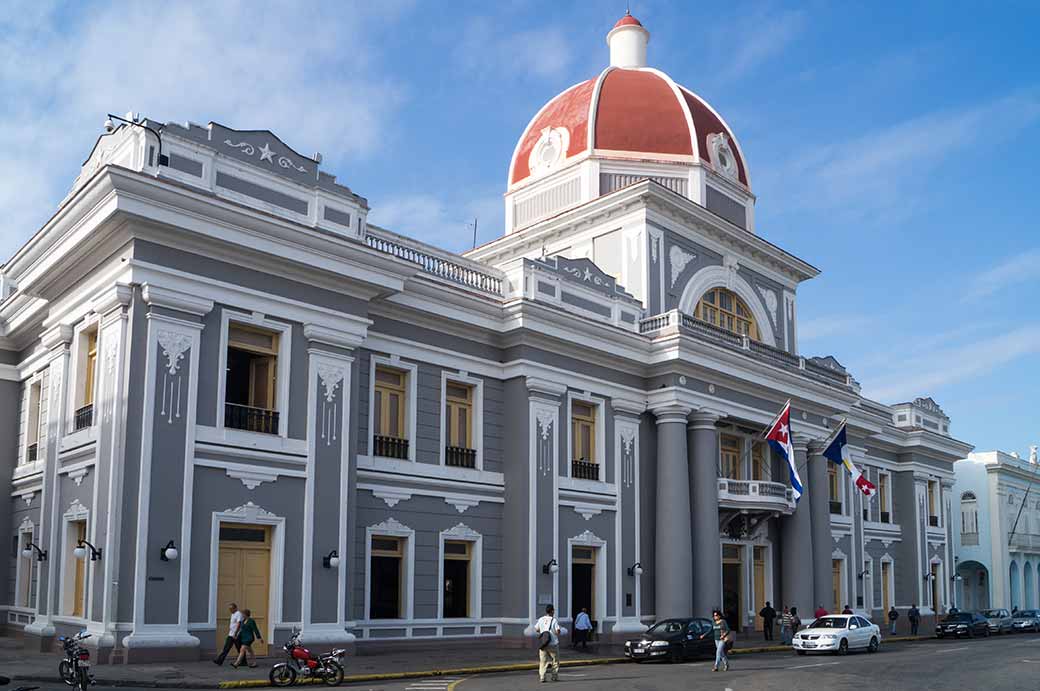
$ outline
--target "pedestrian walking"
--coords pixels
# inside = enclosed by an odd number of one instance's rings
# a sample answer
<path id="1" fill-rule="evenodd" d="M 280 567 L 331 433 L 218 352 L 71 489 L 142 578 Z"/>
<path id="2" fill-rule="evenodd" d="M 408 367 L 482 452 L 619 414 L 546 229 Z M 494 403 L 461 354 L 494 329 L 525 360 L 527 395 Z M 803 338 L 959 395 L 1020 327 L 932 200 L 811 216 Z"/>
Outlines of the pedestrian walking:
<path id="1" fill-rule="evenodd" d="M 239 635 L 244 616 L 235 603 L 230 603 L 228 607 L 230 614 L 229 628 L 222 651 L 213 661 L 217 666 L 222 666 L 233 645 L 238 653 L 240 650 Z"/>
<path id="2" fill-rule="evenodd" d="M 593 627 L 591 621 L 587 608 L 582 608 L 575 619 L 574 626 L 574 632 L 572 636 L 572 648 L 576 648 L 580 642 L 583 650 L 587 650 L 587 644 Z"/>
<path id="3" fill-rule="evenodd" d="M 255 640 L 263 640 L 260 632 L 255 621 L 251 616 L 251 611 L 247 609 L 242 610 L 243 616 L 243 621 L 240 628 L 239 639 L 240 650 L 236 661 L 232 663 L 232 667 L 236 668 L 240 666 L 246 661 L 249 667 L 253 668 L 257 667 L 255 656 L 252 645 Z"/>
<path id="4" fill-rule="evenodd" d="M 541 684 L 547 681 L 547 673 L 553 682 L 558 681 L 559 665 L 559 637 L 561 628 L 555 616 L 553 605 L 548 605 L 545 610 L 545 615 L 538 620 L 535 625 L 535 631 L 538 635 L 539 655 L 539 676 Z"/>
<path id="5" fill-rule="evenodd" d="M 792 618 L 789 606 L 784 606 L 781 618 L 781 640 L 784 645 L 791 645 L 793 636 L 792 629 Z"/>
<path id="6" fill-rule="evenodd" d="M 890 625 L 890 634 L 895 635 L 897 631 L 897 621 L 899 617 L 899 613 L 893 605 L 890 609 L 887 615 Z"/>
<path id="7" fill-rule="evenodd" d="M 759 615 L 763 620 L 763 629 L 765 640 L 774 640 L 773 631 L 773 625 L 777 615 L 776 610 L 772 607 L 770 602 L 766 601 L 765 606 L 760 610 Z"/>
<path id="8" fill-rule="evenodd" d="M 712 632 L 716 647 L 716 656 L 712 671 L 728 671 L 729 667 L 729 663 L 727 653 L 727 645 L 732 639 L 732 633 L 727 622 L 722 616 L 721 612 L 717 610 L 713 612 L 713 625 Z M 709 634 L 706 632 L 699 637 L 704 638 Z"/>
<path id="9" fill-rule="evenodd" d="M 828 610 L 821 603 L 815 611 L 814 616 L 817 619 L 828 615 Z"/>
<path id="10" fill-rule="evenodd" d="M 845 604 L 844 609 L 843 607 L 842 614 L 850 615 L 848 614 L 854 614 L 854 613 L 849 604 Z"/>
<path id="11" fill-rule="evenodd" d="M 908 619 L 910 624 L 911 634 L 913 636 L 917 636 L 920 622 L 920 612 L 915 602 L 913 603 L 908 613 Z"/>

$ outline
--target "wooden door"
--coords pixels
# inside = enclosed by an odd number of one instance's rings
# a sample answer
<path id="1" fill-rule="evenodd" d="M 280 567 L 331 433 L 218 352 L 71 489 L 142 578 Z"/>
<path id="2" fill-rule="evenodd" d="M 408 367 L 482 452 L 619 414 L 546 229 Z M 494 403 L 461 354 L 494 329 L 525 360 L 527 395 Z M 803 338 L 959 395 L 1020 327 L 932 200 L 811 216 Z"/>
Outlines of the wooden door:
<path id="1" fill-rule="evenodd" d="M 843 562 L 840 560 L 832 560 L 832 593 L 833 607 L 832 612 L 837 613 L 843 611 L 842 594 L 842 566 Z"/>
<path id="2" fill-rule="evenodd" d="M 890 564 L 887 562 L 883 562 L 881 572 L 882 605 L 883 609 L 883 615 L 882 620 L 887 621 L 887 614 L 890 608 L 890 593 L 889 586 Z"/>
<path id="3" fill-rule="evenodd" d="M 84 559 L 74 559 L 75 563 L 74 567 L 75 571 L 74 580 L 74 596 L 72 612 L 72 616 L 80 617 L 84 617 L 85 585 L 85 574 L 86 562 L 91 556 L 87 555 Z M 77 521 L 75 525 L 77 539 L 77 543 L 86 539 L 86 521 Z"/>
<path id="4" fill-rule="evenodd" d="M 230 620 L 229 603 L 235 603 L 240 610 L 249 609 L 258 628 L 265 637 L 269 635 L 270 528 L 260 526 L 244 526 L 233 524 L 226 524 L 221 527 L 222 538 L 219 544 L 217 596 L 217 619 L 216 646 L 221 649 L 229 628 Z M 268 648 L 266 639 L 252 643 L 256 655 L 266 655 Z"/>
<path id="5" fill-rule="evenodd" d="M 757 615 L 765 607 L 766 595 L 766 584 L 764 554 L 764 548 L 760 547 L 754 547 L 754 560 L 753 569 L 755 601 L 754 612 L 755 630 L 761 630 L 765 622 Z"/>

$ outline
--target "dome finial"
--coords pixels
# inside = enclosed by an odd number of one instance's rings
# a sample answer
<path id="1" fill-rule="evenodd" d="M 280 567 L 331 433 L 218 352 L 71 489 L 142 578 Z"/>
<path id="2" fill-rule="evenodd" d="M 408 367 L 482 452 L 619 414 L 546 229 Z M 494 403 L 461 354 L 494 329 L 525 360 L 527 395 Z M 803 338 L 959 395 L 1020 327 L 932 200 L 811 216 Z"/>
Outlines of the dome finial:
<path id="1" fill-rule="evenodd" d="M 607 41 L 610 51 L 610 66 L 625 68 L 638 68 L 646 66 L 646 55 L 649 33 L 642 25 L 640 21 L 630 14 L 630 9 L 626 4 L 626 13 L 614 26 L 607 36 Z"/>

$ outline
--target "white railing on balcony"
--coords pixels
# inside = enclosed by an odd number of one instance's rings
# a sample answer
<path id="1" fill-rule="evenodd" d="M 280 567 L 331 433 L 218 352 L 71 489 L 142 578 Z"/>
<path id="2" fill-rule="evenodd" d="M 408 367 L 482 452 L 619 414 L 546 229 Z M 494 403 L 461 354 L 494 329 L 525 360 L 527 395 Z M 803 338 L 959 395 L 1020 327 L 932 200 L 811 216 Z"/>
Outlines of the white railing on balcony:
<path id="1" fill-rule="evenodd" d="M 1021 533 L 1016 533 L 1010 537 L 1010 547 L 1012 548 L 1036 550 L 1040 550 L 1040 536 Z"/>
<path id="2" fill-rule="evenodd" d="M 639 333 L 649 335 L 670 328 L 677 328 L 687 334 L 734 350 L 741 351 L 757 359 L 766 361 L 776 366 L 791 370 L 797 370 L 810 376 L 821 378 L 833 383 L 848 386 L 852 385 L 851 378 L 847 375 L 827 368 L 778 348 L 753 340 L 746 336 L 734 333 L 676 310 L 667 312 L 642 319 L 639 324 Z"/>
<path id="3" fill-rule="evenodd" d="M 450 253 L 418 241 L 369 225 L 365 239 L 366 244 L 373 249 L 418 265 L 423 272 L 454 283 L 497 296 L 502 296 L 503 274 L 496 269 Z"/>
<path id="4" fill-rule="evenodd" d="M 774 510 L 780 510 L 788 513 L 794 510 L 795 504 L 791 489 L 782 483 L 766 481 L 746 480 L 736 480 L 725 478 L 718 478 L 718 491 L 720 505 L 727 508 Z"/>

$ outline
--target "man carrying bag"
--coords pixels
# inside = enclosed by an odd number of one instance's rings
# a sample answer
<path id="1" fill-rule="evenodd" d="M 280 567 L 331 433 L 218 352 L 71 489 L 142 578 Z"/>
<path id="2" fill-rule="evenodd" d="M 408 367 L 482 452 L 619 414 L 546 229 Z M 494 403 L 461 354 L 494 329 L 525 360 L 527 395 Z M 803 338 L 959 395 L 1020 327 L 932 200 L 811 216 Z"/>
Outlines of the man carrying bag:
<path id="1" fill-rule="evenodd" d="M 539 656 L 539 678 L 542 683 L 547 681 L 546 674 L 550 673 L 552 681 L 558 681 L 559 663 L 559 637 L 561 630 L 560 626 L 554 615 L 554 609 L 553 605 L 547 605 L 545 615 L 535 623 L 535 632 L 538 636 Z"/>

